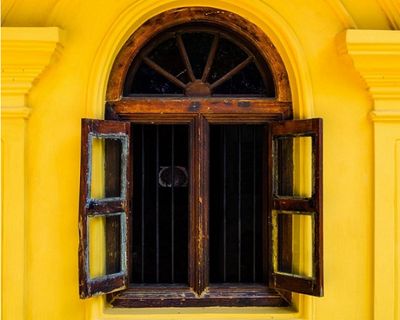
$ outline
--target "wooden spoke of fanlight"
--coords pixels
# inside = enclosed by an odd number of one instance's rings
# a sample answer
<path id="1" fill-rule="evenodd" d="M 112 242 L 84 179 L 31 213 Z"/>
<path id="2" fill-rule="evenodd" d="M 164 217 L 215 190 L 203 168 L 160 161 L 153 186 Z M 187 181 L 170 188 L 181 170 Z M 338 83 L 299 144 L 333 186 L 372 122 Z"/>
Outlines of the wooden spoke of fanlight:
<path id="1" fill-rule="evenodd" d="M 148 66 L 158 73 L 163 76 L 174 84 L 184 89 L 186 88 L 186 85 L 181 81 L 173 75 L 160 66 L 149 58 L 148 57 L 144 57 L 143 60 Z"/>
<path id="2" fill-rule="evenodd" d="M 253 59 L 253 57 L 251 56 L 249 56 L 242 62 L 238 65 L 232 69 L 227 73 L 219 79 L 214 82 L 210 85 L 210 88 L 213 89 L 217 87 L 234 76 L 234 75 L 238 73 L 250 63 Z"/>
<path id="3" fill-rule="evenodd" d="M 218 45 L 219 39 L 219 34 L 215 35 L 210 49 L 205 68 L 204 68 L 201 80 L 196 79 L 194 75 L 193 71 L 185 46 L 183 42 L 181 34 L 177 34 L 176 38 L 177 40 L 177 45 L 181 56 L 183 60 L 190 79 L 190 81 L 187 85 L 181 81 L 175 76 L 170 73 L 159 65 L 149 58 L 147 56 L 143 57 L 143 60 L 148 66 L 174 84 L 183 89 L 187 88 L 188 84 L 196 81 L 199 82 L 205 83 L 214 61 Z M 245 68 L 249 63 L 253 61 L 254 57 L 249 55 L 246 59 L 232 69 L 217 80 L 208 86 L 212 90 L 219 86 L 231 78 Z"/>
<path id="4" fill-rule="evenodd" d="M 180 33 L 178 33 L 177 36 L 177 43 L 179 50 L 180 53 L 186 67 L 188 74 L 189 77 L 192 82 L 196 80 L 196 79 L 193 72 L 189 58 L 187 54 L 187 52 Z"/>
<path id="5" fill-rule="evenodd" d="M 219 41 L 219 34 L 218 34 L 214 36 L 214 37 L 210 50 L 207 60 L 206 65 L 203 71 L 203 74 L 201 80 L 202 82 L 206 82 L 207 79 L 213 63 L 217 49 Z"/>

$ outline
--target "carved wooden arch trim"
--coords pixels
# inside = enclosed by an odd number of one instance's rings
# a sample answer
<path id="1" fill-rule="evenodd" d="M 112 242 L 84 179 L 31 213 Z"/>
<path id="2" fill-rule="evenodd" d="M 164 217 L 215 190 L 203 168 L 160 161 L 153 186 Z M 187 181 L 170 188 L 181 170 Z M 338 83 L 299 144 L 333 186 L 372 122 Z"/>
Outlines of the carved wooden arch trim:
<path id="1" fill-rule="evenodd" d="M 274 80 L 276 91 L 276 95 L 275 100 L 281 102 L 291 102 L 291 95 L 287 71 L 281 58 L 276 48 L 266 34 L 258 27 L 254 24 L 234 13 L 213 8 L 201 7 L 186 7 L 170 10 L 162 13 L 150 19 L 131 35 L 119 52 L 114 62 L 109 79 L 106 97 L 106 101 L 117 101 L 121 99 L 126 75 L 133 60 L 143 47 L 152 39 L 161 32 L 170 28 L 189 23 L 204 23 L 208 25 L 218 26 L 238 35 L 251 44 L 268 64 L 271 70 Z"/>

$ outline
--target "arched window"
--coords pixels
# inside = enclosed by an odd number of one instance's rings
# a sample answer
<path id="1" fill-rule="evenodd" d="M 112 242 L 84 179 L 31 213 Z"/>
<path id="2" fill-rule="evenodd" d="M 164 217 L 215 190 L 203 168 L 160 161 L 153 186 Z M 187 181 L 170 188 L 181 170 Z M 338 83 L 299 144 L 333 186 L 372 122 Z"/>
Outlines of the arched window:
<path id="1" fill-rule="evenodd" d="M 217 27 L 204 24 L 187 24 L 164 31 L 142 49 L 129 68 L 124 87 L 124 97 L 152 96 L 197 97 L 258 97 L 275 98 L 274 81 L 269 67 L 265 60 L 258 54 L 257 50 L 240 38 L 228 33 Z"/>
<path id="2" fill-rule="evenodd" d="M 254 25 L 231 13 L 207 8 L 184 8 L 166 12 L 148 21 L 131 36 L 116 58 L 107 90 L 106 120 L 83 120 L 80 225 L 80 286 L 82 298 L 101 292 L 123 291 L 109 295 L 113 305 L 134 307 L 167 306 L 260 305 L 277 306 L 289 304 L 291 295 L 281 289 L 322 296 L 322 226 L 321 119 L 292 120 L 292 107 L 287 73 L 278 53 L 268 38 Z M 294 170 L 298 156 L 304 154 L 306 149 L 310 154 L 312 187 L 308 193 L 297 188 Z M 298 228 L 310 228 L 313 239 L 308 243 L 298 237 Z M 95 254 L 90 245 L 95 237 L 104 241 L 104 250 Z M 298 255 L 311 254 L 309 263 L 299 267 Z M 104 261 L 95 267 L 95 259 Z"/>

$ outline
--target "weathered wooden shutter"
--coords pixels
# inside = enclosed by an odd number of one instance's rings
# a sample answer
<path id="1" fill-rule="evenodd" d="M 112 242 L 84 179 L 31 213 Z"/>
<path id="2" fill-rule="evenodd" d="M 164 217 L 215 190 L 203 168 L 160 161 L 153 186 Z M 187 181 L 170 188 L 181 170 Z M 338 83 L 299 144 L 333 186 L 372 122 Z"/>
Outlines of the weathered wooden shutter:
<path id="1" fill-rule="evenodd" d="M 129 157 L 130 153 L 129 147 L 130 141 L 130 124 L 125 122 L 82 119 L 80 197 L 79 226 L 79 280 L 80 298 L 86 298 L 95 295 L 108 293 L 126 288 L 128 282 L 127 253 L 130 187 L 129 183 L 130 165 Z"/>
<path id="2" fill-rule="evenodd" d="M 309 119 L 305 120 L 294 120 L 271 122 L 268 135 L 269 157 L 269 172 L 270 186 L 273 191 L 271 195 L 271 207 L 268 214 L 268 220 L 270 240 L 270 255 L 269 284 L 271 288 L 282 289 L 317 296 L 323 296 L 323 253 L 322 196 L 322 119 Z M 310 181 L 309 188 L 298 178 Z"/>

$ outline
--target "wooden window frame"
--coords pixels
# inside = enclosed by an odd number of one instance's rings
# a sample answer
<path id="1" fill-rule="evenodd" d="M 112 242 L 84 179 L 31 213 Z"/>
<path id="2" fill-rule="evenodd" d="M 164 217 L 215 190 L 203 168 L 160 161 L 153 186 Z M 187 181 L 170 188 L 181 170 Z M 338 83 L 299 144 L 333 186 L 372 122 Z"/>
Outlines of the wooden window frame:
<path id="1" fill-rule="evenodd" d="M 269 105 L 264 102 L 263 107 L 263 112 L 248 112 L 241 107 L 231 108 L 237 113 L 224 113 L 219 111 L 226 106 L 226 101 L 212 102 L 212 109 L 219 112 L 210 112 L 211 104 L 207 99 L 196 99 L 196 103 L 201 110 L 203 104 L 209 112 L 189 111 L 185 113 L 162 113 L 159 108 L 153 108 L 151 113 L 139 113 L 134 100 L 127 107 L 128 101 L 122 102 L 124 107 L 120 109 L 120 103 L 109 103 L 107 107 L 107 115 L 113 115 L 113 119 L 125 121 L 135 124 L 185 124 L 189 126 L 190 163 L 189 230 L 189 269 L 188 286 L 163 284 L 159 285 L 134 285 L 121 292 L 116 292 L 109 295 L 108 300 L 114 307 L 176 307 L 183 306 L 187 307 L 202 306 L 286 306 L 290 304 L 291 295 L 286 293 L 277 291 L 268 287 L 268 258 L 265 254 L 263 263 L 266 280 L 265 284 L 210 284 L 208 279 L 209 275 L 208 256 L 208 233 L 209 209 L 208 205 L 209 155 L 209 125 L 218 124 L 255 124 L 268 126 L 271 121 L 282 120 L 287 111 L 288 106 L 277 106 L 272 101 Z M 269 230 L 266 223 L 270 206 L 268 202 L 264 202 L 263 217 L 265 228 L 263 228 L 263 244 L 268 247 Z M 187 101 L 176 100 L 175 102 L 177 110 L 181 110 Z M 268 158 L 264 157 L 264 163 L 263 174 L 268 176 Z M 265 176 L 263 185 L 266 189 L 269 177 Z"/>

